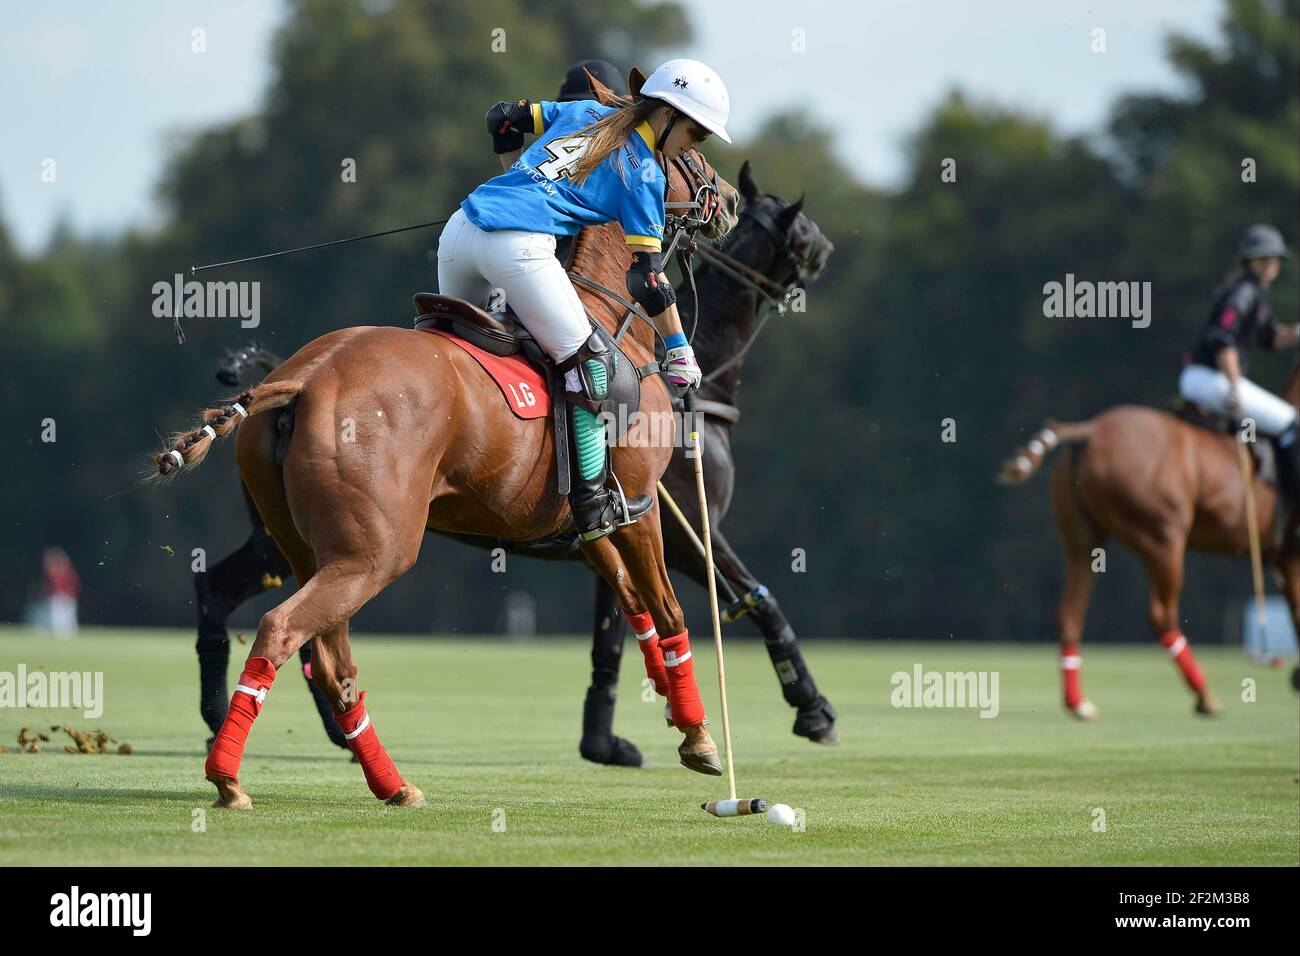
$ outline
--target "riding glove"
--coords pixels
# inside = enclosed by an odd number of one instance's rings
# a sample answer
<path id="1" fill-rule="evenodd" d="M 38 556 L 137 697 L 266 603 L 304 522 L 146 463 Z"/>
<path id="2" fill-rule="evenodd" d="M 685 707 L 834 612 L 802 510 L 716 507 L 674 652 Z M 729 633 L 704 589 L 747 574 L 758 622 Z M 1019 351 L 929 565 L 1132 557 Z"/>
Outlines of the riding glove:
<path id="1" fill-rule="evenodd" d="M 702 378 L 702 372 L 696 360 L 694 352 L 690 345 L 667 349 L 665 358 L 661 365 L 663 375 L 678 397 L 684 397 L 689 390 L 698 388 Z"/>

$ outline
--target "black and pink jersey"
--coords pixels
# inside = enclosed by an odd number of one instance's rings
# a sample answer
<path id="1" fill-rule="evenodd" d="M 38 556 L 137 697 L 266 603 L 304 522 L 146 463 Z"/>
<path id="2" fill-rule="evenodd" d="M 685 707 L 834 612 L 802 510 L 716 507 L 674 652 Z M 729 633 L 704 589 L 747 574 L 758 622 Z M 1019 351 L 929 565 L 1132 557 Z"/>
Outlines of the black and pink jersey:
<path id="1" fill-rule="evenodd" d="M 1262 285 L 1254 273 L 1247 271 L 1237 276 L 1219 291 L 1211 310 L 1210 315 L 1187 359 L 1188 363 L 1205 365 L 1215 369 L 1218 352 L 1227 347 L 1236 347 L 1240 356 L 1241 369 L 1244 375 L 1250 349 L 1256 345 L 1272 349 L 1278 325 L 1272 311 L 1268 289 Z"/>

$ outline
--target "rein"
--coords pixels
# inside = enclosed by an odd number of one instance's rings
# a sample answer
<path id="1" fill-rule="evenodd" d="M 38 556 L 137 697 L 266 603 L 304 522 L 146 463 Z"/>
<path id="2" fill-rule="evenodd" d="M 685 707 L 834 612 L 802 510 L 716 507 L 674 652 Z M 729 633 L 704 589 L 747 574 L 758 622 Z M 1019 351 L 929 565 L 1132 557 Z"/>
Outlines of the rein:
<path id="1" fill-rule="evenodd" d="M 675 162 L 688 171 L 701 183 L 694 201 L 665 203 L 665 208 L 699 210 L 699 218 L 669 214 L 666 218 L 673 237 L 664 255 L 665 260 L 672 255 L 683 233 L 691 237 L 677 253 L 680 267 L 692 290 L 693 318 L 689 341 L 693 341 L 698 326 L 699 306 L 691 260 L 692 254 L 699 252 L 706 262 L 762 298 L 762 304 L 774 307 L 772 311 L 764 311 L 747 340 L 733 356 L 703 377 L 702 384 L 712 384 L 725 372 L 741 362 L 757 340 L 773 313 L 784 315 L 791 298 L 804 281 L 809 270 L 810 263 L 791 248 L 787 237 L 766 211 L 747 207 L 740 211 L 741 218 L 747 217 L 762 229 L 772 243 L 778 257 L 793 268 L 793 278 L 784 285 L 712 246 L 698 244 L 693 237 L 694 232 L 709 222 L 717 206 L 710 207 L 710 200 L 718 202 L 716 171 L 711 182 L 688 154 L 682 154 Z M 640 307 L 625 296 L 571 270 L 568 275 L 575 282 L 612 299 L 627 310 L 614 338 L 619 343 L 634 316 L 640 318 L 653 328 L 653 323 Z"/>
<path id="2" fill-rule="evenodd" d="M 776 314 L 785 314 L 787 303 L 804 281 L 809 267 L 808 260 L 791 250 L 787 237 L 765 211 L 747 207 L 741 210 L 740 216 L 749 218 L 761 227 L 773 244 L 778 255 L 783 256 L 794 269 L 794 277 L 784 285 L 713 247 L 703 245 L 699 250 L 705 257 L 705 264 L 712 266 L 753 291 L 762 298 L 764 305 L 772 305 Z M 741 362 L 758 338 L 774 311 L 765 311 L 742 347 L 728 360 L 704 376 L 701 383 L 712 383 L 724 372 Z M 776 292 L 780 299 L 764 289 L 764 285 Z"/>
<path id="3" fill-rule="evenodd" d="M 693 236 L 694 232 L 709 223 L 720 205 L 720 194 L 716 170 L 712 177 L 707 176 L 687 152 L 672 160 L 688 184 L 693 178 L 697 184 L 694 201 L 665 202 L 664 209 L 697 211 L 697 216 L 666 214 L 665 231 L 673 236 L 662 256 L 667 261 L 676 250 L 684 274 L 689 276 L 694 291 L 693 273 L 690 267 L 690 255 L 699 248 L 691 237 L 680 251 L 677 247 L 683 234 Z M 641 318 L 654 330 L 654 324 L 639 305 L 620 293 L 575 271 L 567 271 L 572 281 L 607 297 L 627 310 L 614 336 L 615 343 L 620 343 L 633 317 Z M 697 303 L 691 334 L 692 340 L 698 321 L 698 307 Z M 660 164 L 667 178 L 668 165 L 666 159 Z"/>

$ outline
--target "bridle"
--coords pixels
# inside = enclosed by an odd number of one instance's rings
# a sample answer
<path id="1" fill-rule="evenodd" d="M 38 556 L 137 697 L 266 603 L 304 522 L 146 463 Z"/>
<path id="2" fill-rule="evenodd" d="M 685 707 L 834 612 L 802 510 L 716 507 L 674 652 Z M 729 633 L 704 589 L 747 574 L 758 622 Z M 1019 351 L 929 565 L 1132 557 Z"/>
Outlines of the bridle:
<path id="1" fill-rule="evenodd" d="M 791 298 L 802 288 L 814 268 L 810 258 L 796 252 L 790 244 L 788 235 L 778 227 L 773 217 L 765 210 L 750 203 L 740 210 L 740 218 L 749 218 L 765 232 L 775 249 L 777 260 L 791 267 L 792 276 L 784 285 L 712 246 L 700 246 L 698 250 L 705 258 L 705 264 L 712 266 L 753 291 L 762 299 L 760 306 L 761 315 L 748 339 L 736 354 L 703 377 L 702 383 L 711 383 L 723 373 L 741 361 L 756 341 L 773 312 L 783 315 Z M 820 238 L 820 230 L 815 223 L 808 221 L 815 233 L 814 240 Z M 773 311 L 762 312 L 764 305 L 774 306 Z M 815 240 L 810 246 L 817 246 Z"/>
<path id="2" fill-rule="evenodd" d="M 686 182 L 695 181 L 696 187 L 693 201 L 665 202 L 665 210 L 683 209 L 698 211 L 697 216 L 681 216 L 670 213 L 666 214 L 666 231 L 670 228 L 674 229 L 674 246 L 676 241 L 676 230 L 685 229 L 691 233 L 708 224 L 722 204 L 716 169 L 710 177 L 697 163 L 689 152 L 682 152 L 671 162 L 676 166 Z M 665 161 L 662 167 L 667 177 L 668 169 Z"/>
<path id="3" fill-rule="evenodd" d="M 789 237 L 778 227 L 774 218 L 765 210 L 752 204 L 748 204 L 739 213 L 741 219 L 749 218 L 764 231 L 772 243 L 778 260 L 789 267 L 793 277 L 783 284 L 732 257 L 713 246 L 702 246 L 698 249 L 705 257 L 709 264 L 756 292 L 768 304 L 774 306 L 778 314 L 783 314 L 796 289 L 802 288 L 814 267 L 810 258 L 796 252 L 789 242 Z M 809 224 L 816 234 L 815 238 L 820 238 L 820 229 L 810 220 Z"/>
<path id="4" fill-rule="evenodd" d="M 813 268 L 812 259 L 798 253 L 770 214 L 750 202 L 740 212 L 740 219 L 749 218 L 765 233 L 773 245 L 777 260 L 790 267 L 793 275 L 784 285 L 710 245 L 703 245 L 694 240 L 694 233 L 711 221 L 721 203 L 716 170 L 709 177 L 689 153 L 684 152 L 672 161 L 687 182 L 695 181 L 696 187 L 693 201 L 666 202 L 665 239 L 671 238 L 663 253 L 665 260 L 676 251 L 683 275 L 690 284 L 694 307 L 689 338 L 692 343 L 698 326 L 698 296 L 690 259 L 696 251 L 703 255 L 705 262 L 756 293 L 761 299 L 759 320 L 743 346 L 728 360 L 703 377 L 702 383 L 710 383 L 742 360 L 756 341 L 773 312 L 783 315 L 791 298 L 803 287 Z M 653 324 L 637 303 L 597 282 L 570 270 L 569 276 L 575 282 L 613 299 L 627 310 L 614 337 L 615 342 L 620 342 L 633 318 L 639 317 L 653 328 Z M 668 162 L 660 157 L 661 167 L 669 177 Z M 685 210 L 696 215 L 681 215 L 667 210 Z M 810 221 L 817 239 L 821 230 Z M 677 248 L 683 235 L 688 237 L 685 245 Z M 773 311 L 761 311 L 764 305 L 772 305 Z"/>
<path id="5" fill-rule="evenodd" d="M 671 161 L 686 182 L 695 184 L 694 197 L 691 201 L 665 202 L 665 246 L 661 255 L 665 261 L 676 252 L 684 274 L 689 277 L 694 291 L 693 272 L 690 266 L 690 255 L 700 248 L 694 240 L 694 233 L 709 224 L 721 205 L 720 192 L 716 170 L 710 175 L 705 172 L 688 152 L 683 152 Z M 602 294 L 618 303 L 627 310 L 614 337 L 615 343 L 620 342 L 634 317 L 639 317 L 654 329 L 654 325 L 638 304 L 621 294 L 574 271 L 568 271 L 571 281 Z M 671 182 L 669 161 L 660 154 L 658 160 L 665 175 L 665 182 Z M 685 244 L 678 248 L 683 236 L 688 237 Z M 695 327 L 693 323 L 691 338 Z"/>

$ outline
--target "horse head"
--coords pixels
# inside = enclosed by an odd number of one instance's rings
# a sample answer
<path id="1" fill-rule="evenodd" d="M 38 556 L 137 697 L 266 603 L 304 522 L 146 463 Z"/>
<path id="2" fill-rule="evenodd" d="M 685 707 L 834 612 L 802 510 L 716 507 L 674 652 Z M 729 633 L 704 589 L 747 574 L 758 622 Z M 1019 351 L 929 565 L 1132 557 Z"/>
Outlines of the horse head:
<path id="1" fill-rule="evenodd" d="M 803 285 L 819 276 L 834 249 L 833 245 L 821 232 L 820 227 L 803 212 L 803 195 L 792 204 L 773 194 L 763 192 L 757 187 L 748 159 L 741 167 L 739 178 L 740 193 L 745 201 L 739 215 L 753 221 L 760 227 L 741 242 L 763 243 L 770 247 L 766 257 L 747 254 L 735 241 L 726 249 L 730 254 L 749 262 L 761 262 L 767 264 L 756 268 L 782 286 Z"/>
<path id="2" fill-rule="evenodd" d="M 667 179 L 665 202 L 670 205 L 670 210 L 682 208 L 682 204 L 694 205 L 702 202 L 710 192 L 714 197 L 706 215 L 691 215 L 707 211 L 697 208 L 678 218 L 686 220 L 688 230 L 710 240 L 719 240 L 737 225 L 740 197 L 736 187 L 720 177 L 698 149 L 691 149 L 672 161 L 662 162 Z M 617 107 L 625 106 L 631 102 L 631 98 L 618 96 L 588 72 L 594 96 L 603 105 Z M 628 88 L 633 97 L 640 92 L 647 76 L 636 67 L 629 71 Z"/>

